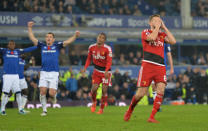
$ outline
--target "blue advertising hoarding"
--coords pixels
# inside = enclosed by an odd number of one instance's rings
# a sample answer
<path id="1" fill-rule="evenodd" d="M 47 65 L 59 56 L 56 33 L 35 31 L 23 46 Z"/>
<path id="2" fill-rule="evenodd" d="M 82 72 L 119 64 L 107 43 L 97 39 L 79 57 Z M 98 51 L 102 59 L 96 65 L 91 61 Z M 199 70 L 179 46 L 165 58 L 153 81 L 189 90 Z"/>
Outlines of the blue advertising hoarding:
<path id="1" fill-rule="evenodd" d="M 193 17 L 193 28 L 200 29 L 207 29 L 208 27 L 208 18 L 198 17 Z"/>
<path id="2" fill-rule="evenodd" d="M 34 13 L 24 13 L 4 12 L 0 12 L 0 26 L 26 26 L 28 21 L 32 21 L 31 20 L 35 22 L 36 26 L 72 26 L 77 25 L 81 27 L 92 27 L 111 28 L 148 28 L 148 17 L 144 16 L 140 17 L 135 16 L 131 16 L 107 15 L 74 15 L 62 14 Z M 181 17 L 164 17 L 163 19 L 166 25 L 170 28 L 181 28 L 182 26 Z"/>

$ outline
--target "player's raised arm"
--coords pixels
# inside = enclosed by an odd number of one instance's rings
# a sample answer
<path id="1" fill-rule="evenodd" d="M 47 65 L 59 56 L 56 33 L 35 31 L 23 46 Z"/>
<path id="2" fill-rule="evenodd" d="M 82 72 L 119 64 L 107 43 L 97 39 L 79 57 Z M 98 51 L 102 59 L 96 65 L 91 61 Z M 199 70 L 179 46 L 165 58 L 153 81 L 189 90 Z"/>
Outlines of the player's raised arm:
<path id="1" fill-rule="evenodd" d="M 171 44 L 175 44 L 176 43 L 176 39 L 175 38 L 165 25 L 163 21 L 162 22 L 161 27 L 165 32 L 167 35 L 167 37 L 165 37 L 165 42 Z"/>
<path id="2" fill-rule="evenodd" d="M 33 43 L 36 47 L 38 43 L 38 41 L 34 35 L 32 31 L 32 27 L 34 24 L 35 23 L 31 21 L 29 22 L 28 23 L 28 35 L 30 39 Z"/>
<path id="3" fill-rule="evenodd" d="M 68 39 L 63 42 L 63 46 L 65 47 L 70 44 L 76 40 L 76 38 L 80 36 L 80 32 L 78 31 L 76 31 L 74 35 Z"/>

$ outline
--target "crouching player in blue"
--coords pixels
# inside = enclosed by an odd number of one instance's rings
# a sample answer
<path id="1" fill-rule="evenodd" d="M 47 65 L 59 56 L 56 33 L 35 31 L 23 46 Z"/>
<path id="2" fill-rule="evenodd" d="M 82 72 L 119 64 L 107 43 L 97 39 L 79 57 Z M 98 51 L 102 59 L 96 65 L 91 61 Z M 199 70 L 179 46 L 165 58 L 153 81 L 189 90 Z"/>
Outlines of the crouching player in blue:
<path id="1" fill-rule="evenodd" d="M 41 49 L 41 54 L 42 62 L 41 60 L 42 67 L 41 67 L 39 84 L 40 92 L 40 102 L 42 105 L 43 111 L 41 114 L 41 116 L 46 116 L 47 114 L 47 108 L 46 106 L 47 102 L 46 95 L 48 87 L 49 89 L 49 94 L 52 99 L 53 99 L 52 103 L 56 103 L 56 95 L 58 87 L 59 73 L 59 53 L 61 48 L 65 47 L 75 41 L 76 39 L 80 34 L 79 30 L 78 32 L 77 30 L 74 35 L 66 40 L 62 42 L 55 42 L 55 36 L 54 34 L 50 32 L 46 34 L 45 41 L 45 43 L 41 42 L 38 40 L 37 40 L 32 31 L 32 26 L 35 24 L 32 22 L 28 22 L 28 34 L 31 41 Z"/>
<path id="2" fill-rule="evenodd" d="M 10 92 L 11 89 L 12 91 L 12 92 L 16 94 L 16 100 L 18 105 L 18 109 L 20 114 L 25 114 L 24 109 L 23 111 L 22 105 L 21 90 L 19 86 L 19 77 L 18 73 L 19 65 L 19 56 L 24 53 L 32 51 L 37 48 L 32 47 L 24 49 L 15 49 L 15 42 L 12 40 L 10 40 L 8 44 L 8 48 L 0 48 L 0 52 L 3 56 L 4 63 L 3 64 L 3 86 L 2 91 L 4 94 L 2 98 L 1 107 L 1 113 L 2 115 L 6 115 L 5 108 L 9 98 L 8 96 Z"/>

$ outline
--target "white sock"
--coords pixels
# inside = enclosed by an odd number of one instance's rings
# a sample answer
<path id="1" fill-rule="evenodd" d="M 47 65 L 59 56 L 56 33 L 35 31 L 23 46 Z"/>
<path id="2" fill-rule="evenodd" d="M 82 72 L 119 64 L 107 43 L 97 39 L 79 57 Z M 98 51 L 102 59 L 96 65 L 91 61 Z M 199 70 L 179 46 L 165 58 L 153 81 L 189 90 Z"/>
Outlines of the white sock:
<path id="1" fill-rule="evenodd" d="M 27 96 L 26 95 L 22 95 L 22 108 L 24 109 L 27 102 Z"/>
<path id="2" fill-rule="evenodd" d="M 157 92 L 155 91 L 151 94 L 153 94 L 153 99 L 154 101 L 157 95 Z"/>
<path id="3" fill-rule="evenodd" d="M 46 103 L 47 105 L 46 95 L 42 95 L 44 96 L 40 95 L 40 103 L 42 104 L 43 112 L 47 112 L 47 110 Z"/>
<path id="4" fill-rule="evenodd" d="M 5 111 L 5 108 L 9 98 L 7 94 L 3 94 L 1 104 L 1 111 Z"/>
<path id="5" fill-rule="evenodd" d="M 18 106 L 19 111 L 22 110 L 22 100 L 21 93 L 17 93 L 16 95 L 16 99 Z"/>

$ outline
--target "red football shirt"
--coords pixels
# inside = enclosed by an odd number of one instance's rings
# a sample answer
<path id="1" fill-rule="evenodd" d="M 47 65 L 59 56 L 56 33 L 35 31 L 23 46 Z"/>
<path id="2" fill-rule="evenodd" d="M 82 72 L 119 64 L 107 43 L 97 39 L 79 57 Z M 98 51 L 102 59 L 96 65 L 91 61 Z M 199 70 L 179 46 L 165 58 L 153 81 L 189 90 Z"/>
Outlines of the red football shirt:
<path id="1" fill-rule="evenodd" d="M 157 37 L 155 41 L 148 41 L 146 40 L 148 35 L 152 33 L 153 32 L 149 29 L 146 29 L 142 31 L 142 34 L 141 39 L 142 37 L 143 52 L 144 60 L 142 61 L 149 62 L 155 64 L 163 65 L 165 64 L 161 63 L 162 59 L 164 59 L 164 40 L 167 35 L 163 32 L 159 32 Z M 149 55 L 150 54 L 152 55 Z M 161 60 L 158 60 L 159 59 Z M 164 60 L 163 61 L 164 63 Z"/>
<path id="2" fill-rule="evenodd" d="M 88 51 L 88 55 L 85 65 L 85 70 L 90 64 L 92 59 L 93 64 L 96 66 L 100 67 L 104 67 L 106 72 L 107 71 L 110 69 L 111 69 L 112 61 L 112 52 L 111 47 L 105 44 L 101 46 L 97 47 L 99 46 L 96 44 L 92 44 L 91 46 L 90 44 Z"/>

